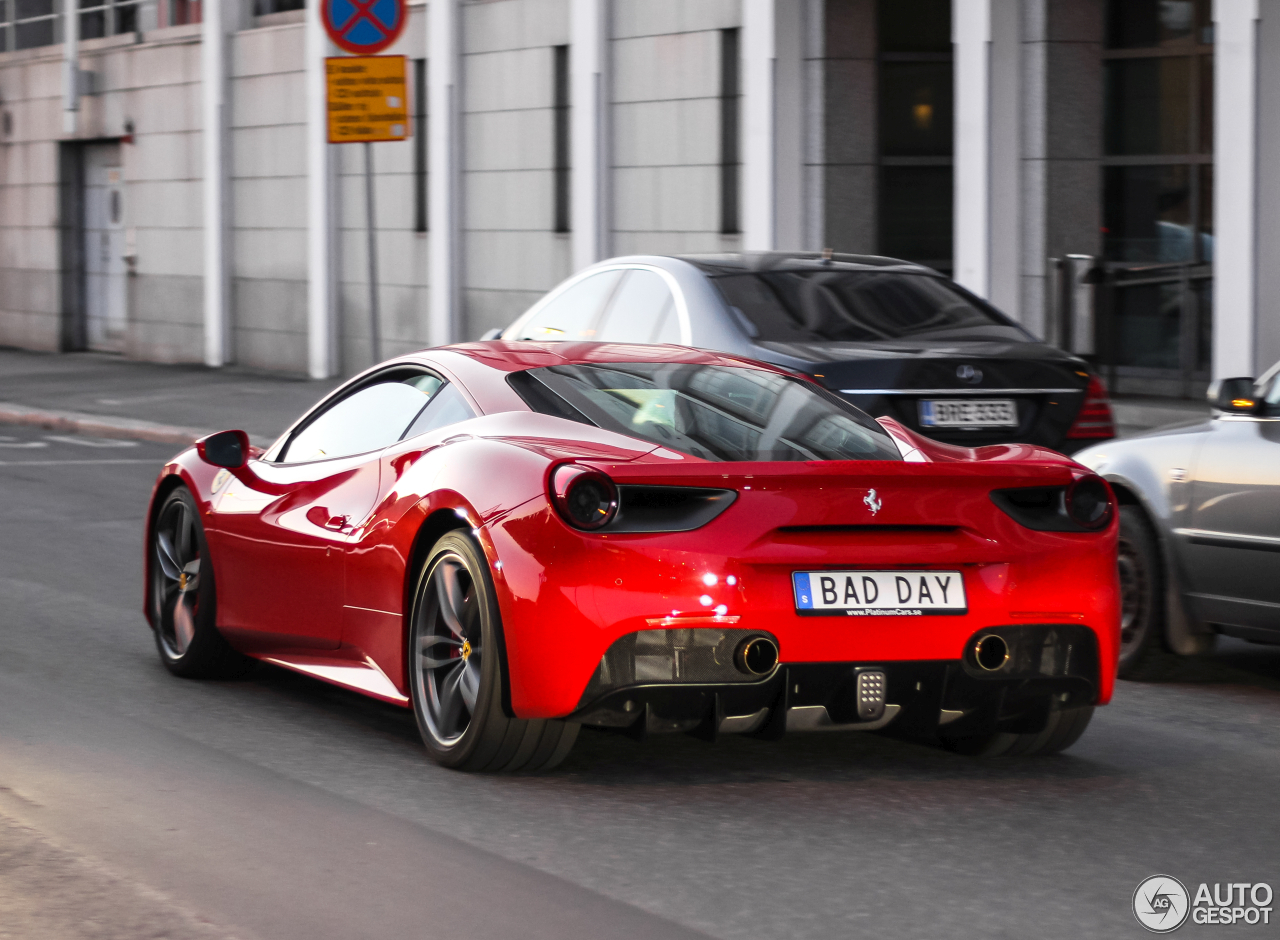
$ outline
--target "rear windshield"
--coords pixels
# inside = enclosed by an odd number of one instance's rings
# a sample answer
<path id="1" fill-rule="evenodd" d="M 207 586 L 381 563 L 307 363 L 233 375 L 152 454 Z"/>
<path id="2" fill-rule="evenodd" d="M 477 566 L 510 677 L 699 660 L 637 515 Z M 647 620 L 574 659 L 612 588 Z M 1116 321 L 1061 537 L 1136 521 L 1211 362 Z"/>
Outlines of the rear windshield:
<path id="1" fill-rule="evenodd" d="M 943 279 L 931 275 L 896 272 L 823 270 L 784 270 L 725 275 L 712 278 L 730 305 L 739 309 L 754 328 L 758 339 L 768 342 L 877 341 L 916 338 L 929 340 L 1032 341 L 1033 337 L 995 310 Z"/>
<path id="2" fill-rule="evenodd" d="M 899 452 L 883 429 L 864 413 L 815 385 L 784 376 L 753 369 L 708 365 L 639 362 L 544 367 L 510 375 L 509 381 L 534 411 L 573 419 L 642 439 L 704 459 L 720 461 L 901 460 Z"/>

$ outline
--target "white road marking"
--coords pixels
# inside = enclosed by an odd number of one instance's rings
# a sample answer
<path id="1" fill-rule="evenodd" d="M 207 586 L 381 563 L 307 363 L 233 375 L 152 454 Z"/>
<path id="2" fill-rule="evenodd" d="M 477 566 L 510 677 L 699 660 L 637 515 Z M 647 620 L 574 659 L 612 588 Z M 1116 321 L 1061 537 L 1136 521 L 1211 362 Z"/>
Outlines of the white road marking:
<path id="1" fill-rule="evenodd" d="M 0 448 L 25 449 L 43 448 L 49 445 L 43 441 L 19 441 L 18 439 L 6 436 L 0 436 Z"/>
<path id="2" fill-rule="evenodd" d="M 129 448 L 138 446 L 136 441 L 116 439 L 75 437 L 71 436 L 46 435 L 44 440 L 94 448 Z"/>
<path id="3" fill-rule="evenodd" d="M 163 458 L 147 459 L 105 459 L 62 460 L 0 461 L 0 467 L 41 466 L 88 465 L 141 464 L 148 464 L 160 466 L 166 462 Z"/>

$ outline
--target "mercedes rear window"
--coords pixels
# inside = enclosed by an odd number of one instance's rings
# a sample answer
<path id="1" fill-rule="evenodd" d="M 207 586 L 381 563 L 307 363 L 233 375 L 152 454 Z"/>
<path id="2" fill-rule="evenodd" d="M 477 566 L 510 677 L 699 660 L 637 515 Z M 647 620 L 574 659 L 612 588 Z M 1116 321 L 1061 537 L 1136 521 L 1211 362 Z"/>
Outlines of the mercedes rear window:
<path id="1" fill-rule="evenodd" d="M 944 341 L 972 340 L 1028 342 L 1035 339 L 1006 317 L 948 281 L 932 275 L 897 272 L 811 269 L 807 270 L 781 270 L 722 275 L 712 278 L 729 305 L 738 308 L 754 328 L 759 340 L 767 342 L 866 342 L 918 339 Z"/>
<path id="2" fill-rule="evenodd" d="M 586 422 L 710 461 L 901 460 L 900 454 L 888 434 L 865 413 L 815 385 L 782 375 L 748 368 L 677 363 L 619 363 L 550 366 L 512 374 L 508 380 L 533 411 Z"/>

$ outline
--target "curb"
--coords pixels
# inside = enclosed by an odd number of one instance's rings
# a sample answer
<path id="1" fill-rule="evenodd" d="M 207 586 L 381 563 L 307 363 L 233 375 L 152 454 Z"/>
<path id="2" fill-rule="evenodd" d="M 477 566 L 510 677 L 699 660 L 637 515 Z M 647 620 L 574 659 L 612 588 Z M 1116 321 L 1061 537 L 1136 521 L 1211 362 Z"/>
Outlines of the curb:
<path id="1" fill-rule="evenodd" d="M 62 431 L 69 431 L 99 437 L 189 445 L 199 438 L 213 432 L 208 430 L 178 427 L 137 419 L 65 411 L 36 409 L 14 403 L 0 402 L 0 423 L 34 426 Z"/>

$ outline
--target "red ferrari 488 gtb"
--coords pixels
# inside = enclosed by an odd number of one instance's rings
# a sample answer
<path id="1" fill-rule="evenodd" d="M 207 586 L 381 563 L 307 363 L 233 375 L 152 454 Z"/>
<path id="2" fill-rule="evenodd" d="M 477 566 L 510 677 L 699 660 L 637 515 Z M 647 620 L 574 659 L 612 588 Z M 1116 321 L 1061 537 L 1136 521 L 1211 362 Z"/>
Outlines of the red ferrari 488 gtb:
<path id="1" fill-rule="evenodd" d="M 413 709 L 428 752 L 448 767 L 490 771 L 547 769 L 563 759 L 583 724 L 631 733 L 751 734 L 770 739 L 792 731 L 877 730 L 934 737 L 963 754 L 1054 753 L 1072 744 L 1112 692 L 1118 649 L 1117 513 L 1107 484 L 1064 456 L 1024 444 L 962 448 L 930 441 L 887 419 L 874 420 L 813 382 L 752 361 L 672 346 L 490 342 L 426 350 L 382 364 L 349 382 L 315 406 L 264 453 L 237 430 L 210 435 L 165 465 L 147 518 L 146 609 L 164 665 L 182 677 L 227 674 L 259 659 Z"/>

